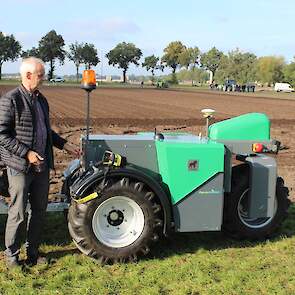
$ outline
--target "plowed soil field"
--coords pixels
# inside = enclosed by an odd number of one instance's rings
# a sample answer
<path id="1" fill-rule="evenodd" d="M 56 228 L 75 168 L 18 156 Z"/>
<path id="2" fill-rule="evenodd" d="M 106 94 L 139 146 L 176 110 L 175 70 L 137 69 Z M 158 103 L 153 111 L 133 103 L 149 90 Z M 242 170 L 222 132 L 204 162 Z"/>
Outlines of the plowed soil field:
<path id="1" fill-rule="evenodd" d="M 217 121 L 250 112 L 262 112 L 268 115 L 271 121 L 272 127 L 271 133 L 272 137 L 282 142 L 285 148 L 277 157 L 279 169 L 279 174 L 284 177 L 287 185 L 292 189 L 295 185 L 295 100 L 284 96 L 270 97 L 256 96 L 252 94 L 243 95 L 233 94 L 226 94 L 221 92 L 178 90 L 167 90 L 128 88 L 99 88 L 91 93 L 90 99 L 91 133 L 119 134 L 132 133 L 142 130 L 152 130 L 156 128 L 160 131 L 166 129 L 180 129 L 186 132 L 204 133 L 205 120 L 201 117 L 200 110 L 204 108 L 212 108 L 216 110 L 215 119 Z M 50 107 L 52 127 L 63 136 L 76 143 L 79 143 L 80 133 L 85 132 L 86 92 L 76 87 L 44 87 L 40 90 L 48 99 Z M 57 192 L 60 186 L 62 172 L 71 158 L 64 151 L 56 151 L 56 173 L 52 177 L 51 193 Z M 4 93 L 13 87 L 0 86 L 0 93 Z M 290 194 L 292 199 L 294 194 L 292 190 Z"/>

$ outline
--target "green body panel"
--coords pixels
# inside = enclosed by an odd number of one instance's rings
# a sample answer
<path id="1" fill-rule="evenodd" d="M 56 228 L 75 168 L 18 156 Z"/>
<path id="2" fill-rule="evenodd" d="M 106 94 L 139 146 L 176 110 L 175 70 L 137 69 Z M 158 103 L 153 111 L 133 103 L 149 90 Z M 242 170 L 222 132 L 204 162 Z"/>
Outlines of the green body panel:
<path id="1" fill-rule="evenodd" d="M 178 202 L 209 179 L 218 173 L 224 171 L 224 145 L 219 143 L 204 141 L 200 142 L 194 141 L 185 141 L 181 142 L 177 141 L 167 141 L 157 141 L 156 146 L 159 170 L 162 180 L 169 188 L 173 204 Z M 191 166 L 195 161 L 196 165 Z"/>
<path id="2" fill-rule="evenodd" d="M 213 124 L 209 128 L 209 138 L 212 140 L 270 140 L 270 122 L 268 118 L 265 114 L 259 113 L 249 113 Z"/>

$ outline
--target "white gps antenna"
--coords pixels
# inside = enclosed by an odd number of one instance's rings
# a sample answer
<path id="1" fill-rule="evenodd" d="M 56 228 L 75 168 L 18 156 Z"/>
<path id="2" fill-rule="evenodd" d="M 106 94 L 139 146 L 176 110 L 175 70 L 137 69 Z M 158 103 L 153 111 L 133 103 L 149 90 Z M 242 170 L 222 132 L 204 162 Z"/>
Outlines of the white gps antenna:
<path id="1" fill-rule="evenodd" d="M 206 118 L 206 136 L 208 137 L 209 121 L 213 116 L 213 113 L 215 113 L 215 110 L 207 108 L 206 109 L 202 109 L 201 112 L 202 113 L 204 118 Z"/>

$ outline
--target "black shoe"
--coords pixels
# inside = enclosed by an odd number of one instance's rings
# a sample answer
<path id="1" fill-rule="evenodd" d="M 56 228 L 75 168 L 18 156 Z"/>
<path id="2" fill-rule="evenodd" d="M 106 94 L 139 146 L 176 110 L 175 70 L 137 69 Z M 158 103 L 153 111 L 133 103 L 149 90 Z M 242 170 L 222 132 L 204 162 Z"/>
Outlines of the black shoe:
<path id="1" fill-rule="evenodd" d="M 8 269 L 14 269 L 20 266 L 19 259 L 18 261 L 18 256 L 5 256 L 5 262 Z"/>
<path id="2" fill-rule="evenodd" d="M 37 265 L 47 264 L 48 262 L 47 258 L 42 256 L 34 257 L 30 257 L 30 256 L 25 260 L 25 264 L 29 266 L 33 266 L 39 264 Z"/>

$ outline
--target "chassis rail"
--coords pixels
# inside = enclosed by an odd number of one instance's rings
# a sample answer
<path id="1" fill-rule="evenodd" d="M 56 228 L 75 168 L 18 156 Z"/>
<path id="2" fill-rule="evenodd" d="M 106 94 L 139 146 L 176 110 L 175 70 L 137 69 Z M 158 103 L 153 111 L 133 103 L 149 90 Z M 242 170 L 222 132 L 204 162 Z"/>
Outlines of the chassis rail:
<path id="1" fill-rule="evenodd" d="M 69 207 L 69 203 L 65 202 L 50 202 L 52 203 L 48 203 L 47 210 L 47 212 L 63 212 L 63 211 L 68 209 Z M 2 215 L 7 214 L 8 210 L 8 206 L 5 201 L 4 198 L 0 197 L 0 215 Z M 26 210 L 27 212 L 30 208 L 30 206 L 28 205 Z"/>

